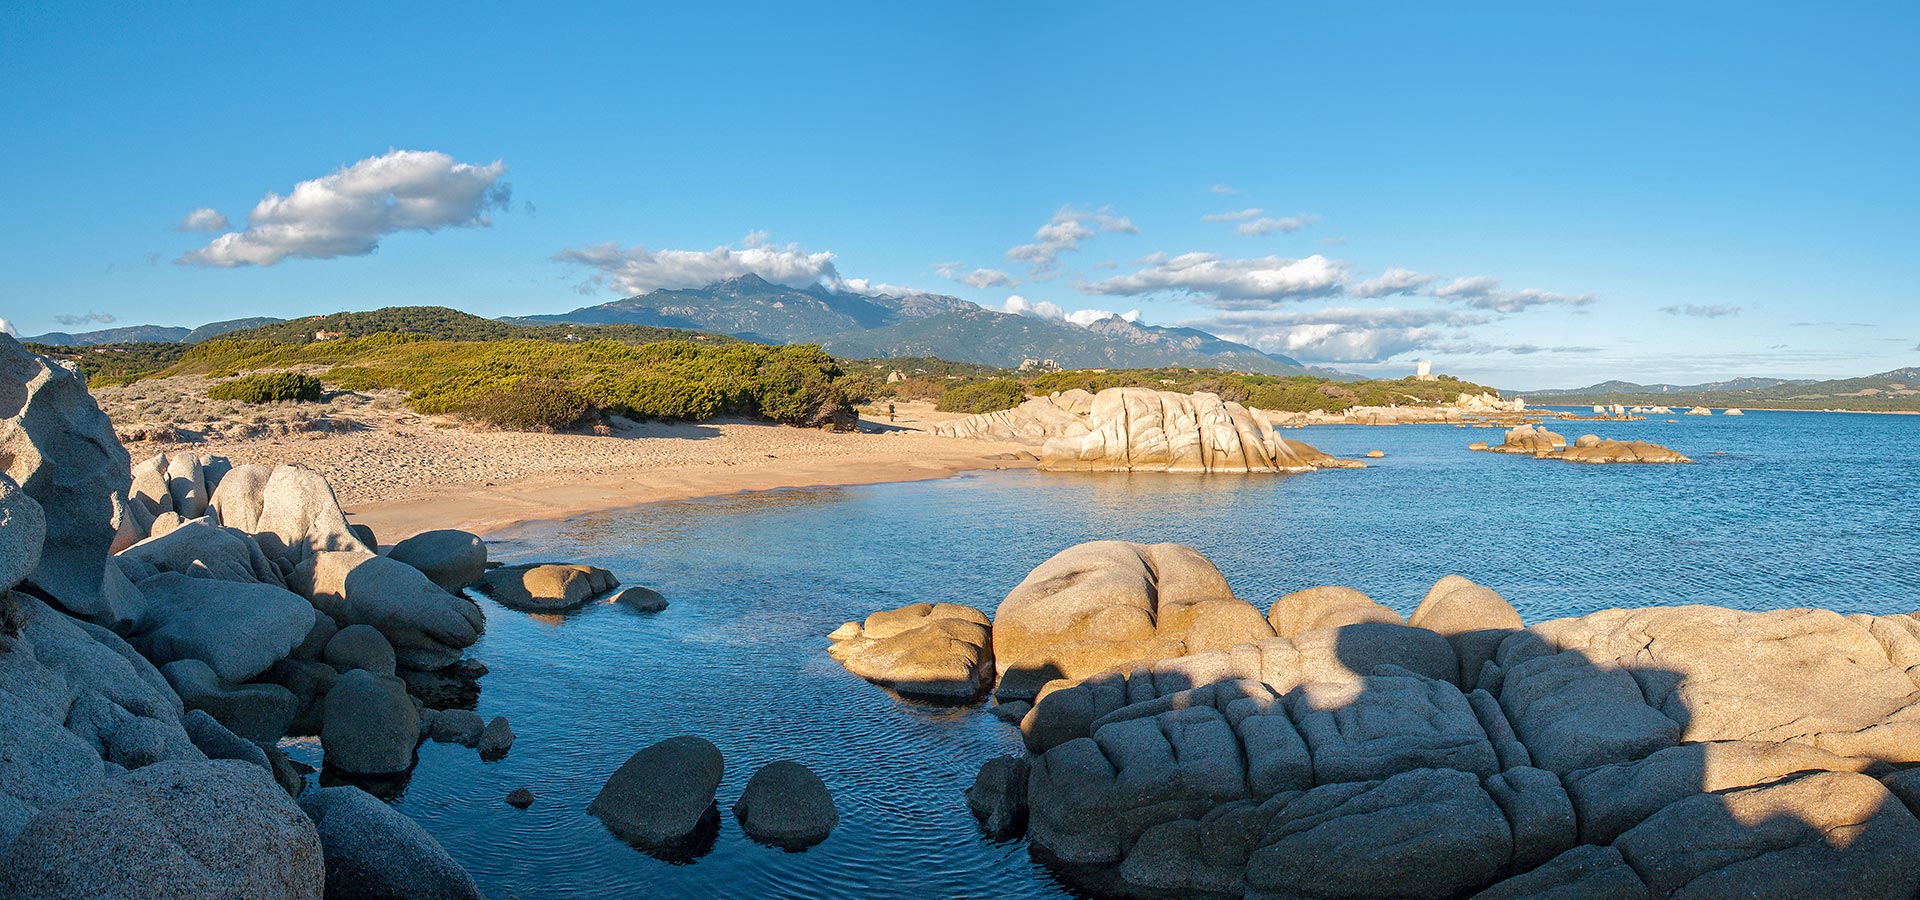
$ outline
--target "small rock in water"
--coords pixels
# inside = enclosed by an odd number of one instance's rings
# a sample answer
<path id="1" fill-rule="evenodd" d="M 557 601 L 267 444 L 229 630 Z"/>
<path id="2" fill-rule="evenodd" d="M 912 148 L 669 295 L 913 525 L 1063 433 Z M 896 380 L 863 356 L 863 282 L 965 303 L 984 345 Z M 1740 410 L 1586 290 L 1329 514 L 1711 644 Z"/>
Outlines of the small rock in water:
<path id="1" fill-rule="evenodd" d="M 515 740 L 515 736 L 506 717 L 500 716 L 488 722 L 478 739 L 477 746 L 480 757 L 484 760 L 497 760 L 505 756 Z"/>
<path id="2" fill-rule="evenodd" d="M 1031 709 L 1033 705 L 1025 701 L 1013 700 L 998 703 L 990 709 L 991 713 L 1002 721 L 1017 726 Z"/>
<path id="3" fill-rule="evenodd" d="M 505 799 L 506 803 L 518 809 L 527 809 L 534 801 L 534 795 L 528 788 L 520 787 L 509 793 Z"/>
<path id="4" fill-rule="evenodd" d="M 1384 458 L 1386 454 L 1382 450 L 1374 449 L 1369 451 L 1365 454 L 1368 458 L 1375 459 Z"/>
<path id="5" fill-rule="evenodd" d="M 781 759 L 764 766 L 751 777 L 741 796 L 732 808 L 744 831 L 755 840 L 793 851 L 803 850 L 825 840 L 839 821 L 837 810 L 824 782 L 813 771 L 796 762 Z"/>
<path id="6" fill-rule="evenodd" d="M 486 722 L 476 713 L 470 710 L 450 709 L 438 711 L 434 716 L 430 736 L 436 742 L 461 744 L 468 747 L 478 747 L 486 728 Z M 507 729 L 507 744 L 511 744 L 511 731 Z"/>
<path id="7" fill-rule="evenodd" d="M 668 602 L 661 594 L 646 587 L 634 586 L 621 590 L 610 598 L 609 602 L 617 603 L 631 611 L 651 613 L 663 610 L 668 607 Z"/>

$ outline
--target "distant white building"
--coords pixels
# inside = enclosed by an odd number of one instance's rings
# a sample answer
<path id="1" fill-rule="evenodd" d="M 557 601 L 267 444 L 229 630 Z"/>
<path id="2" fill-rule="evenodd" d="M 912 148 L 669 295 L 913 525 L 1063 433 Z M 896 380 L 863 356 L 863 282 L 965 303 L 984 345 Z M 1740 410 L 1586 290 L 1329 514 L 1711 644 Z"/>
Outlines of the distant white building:
<path id="1" fill-rule="evenodd" d="M 1420 381 L 1433 381 L 1437 380 L 1437 376 L 1433 375 L 1431 371 L 1432 364 L 1430 360 L 1420 360 L 1416 362 L 1416 372 L 1413 379 Z"/>

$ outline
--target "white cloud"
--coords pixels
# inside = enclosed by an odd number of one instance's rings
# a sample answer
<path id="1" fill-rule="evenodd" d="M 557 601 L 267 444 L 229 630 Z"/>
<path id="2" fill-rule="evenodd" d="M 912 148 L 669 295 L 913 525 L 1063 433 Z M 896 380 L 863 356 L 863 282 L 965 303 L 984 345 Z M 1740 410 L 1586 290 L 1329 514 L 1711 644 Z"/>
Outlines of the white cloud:
<path id="1" fill-rule="evenodd" d="M 1201 302 L 1223 309 L 1259 308 L 1292 300 L 1336 295 L 1344 288 L 1347 278 L 1344 264 L 1317 254 L 1300 260 L 1274 256 L 1246 259 L 1223 258 L 1215 254 L 1194 252 L 1172 257 L 1156 255 L 1143 258 L 1140 271 L 1080 286 L 1085 293 L 1129 296 L 1162 292 L 1181 292 L 1201 298 Z"/>
<path id="2" fill-rule="evenodd" d="M 1240 210 L 1222 213 L 1206 214 L 1201 217 L 1203 222 L 1212 223 L 1235 222 L 1253 219 L 1262 215 L 1263 210 L 1259 208 L 1247 208 Z"/>
<path id="3" fill-rule="evenodd" d="M 16 328 L 11 321 L 3 317 L 0 317 L 0 332 L 10 336 L 17 336 L 18 333 Z"/>
<path id="4" fill-rule="evenodd" d="M 1218 195 L 1237 195 L 1242 192 L 1224 183 L 1216 183 L 1209 189 L 1211 193 Z"/>
<path id="5" fill-rule="evenodd" d="M 1058 210 L 1050 221 L 1035 231 L 1035 242 L 1016 246 L 1006 252 L 1007 258 L 1026 263 L 1033 278 L 1045 280 L 1059 270 L 1058 258 L 1061 253 L 1078 250 L 1082 242 L 1101 232 L 1136 234 L 1140 231 L 1128 218 L 1114 214 L 1110 206 L 1094 210 L 1078 210 L 1068 205 Z"/>
<path id="6" fill-rule="evenodd" d="M 1550 305 L 1578 307 L 1592 304 L 1596 299 L 1593 294 L 1569 295 L 1535 289 L 1508 291 L 1501 289 L 1499 279 L 1486 276 L 1461 277 L 1431 293 L 1434 297 L 1461 302 L 1471 307 L 1506 313 L 1516 313 L 1535 306 Z"/>
<path id="7" fill-rule="evenodd" d="M 875 282 L 865 278 L 839 278 L 835 279 L 823 279 L 822 284 L 831 290 L 846 293 L 900 297 L 920 295 L 928 292 L 908 286 L 882 282 Z"/>
<path id="8" fill-rule="evenodd" d="M 1140 310 L 1136 309 L 1120 313 L 1105 310 L 1089 309 L 1069 311 L 1050 301 L 1030 301 L 1019 295 L 1010 295 L 1001 308 L 1004 312 L 1084 327 L 1117 315 L 1125 321 L 1139 323 L 1142 317 Z"/>
<path id="9" fill-rule="evenodd" d="M 1308 362 L 1331 363 L 1356 363 L 1377 362 L 1436 343 L 1458 333 L 1456 329 L 1489 321 L 1485 316 L 1446 309 L 1333 308 L 1313 311 L 1238 311 L 1182 323 L 1268 351 L 1283 354 Z"/>
<path id="10" fill-rule="evenodd" d="M 1011 287 L 1018 284 L 1018 280 L 1010 274 L 1002 270 L 983 268 L 976 268 L 964 274 L 960 272 L 962 265 L 957 263 L 939 263 L 933 267 L 938 274 L 945 278 L 966 284 L 977 289 L 985 289 L 993 287 Z"/>
<path id="11" fill-rule="evenodd" d="M 1354 284 L 1349 291 L 1352 296 L 1367 299 L 1396 295 L 1408 295 L 1420 293 L 1437 280 L 1437 276 L 1424 275 L 1405 268 L 1395 267 L 1385 270 L 1380 276 Z"/>
<path id="12" fill-rule="evenodd" d="M 185 232 L 218 232 L 227 230 L 231 225 L 225 215 L 210 208 L 199 208 L 187 214 L 177 225 L 178 230 Z"/>
<path id="13" fill-rule="evenodd" d="M 1279 218 L 1263 217 L 1240 223 L 1235 229 L 1239 234 L 1251 236 L 1266 235 L 1276 233 L 1291 233 L 1307 228 L 1319 220 L 1320 216 L 1304 214 Z"/>
<path id="14" fill-rule="evenodd" d="M 371 254 L 385 235 L 408 230 L 431 232 L 447 227 L 490 226 L 489 210 L 507 207 L 511 189 L 502 181 L 507 168 L 500 160 L 484 166 L 456 162 L 444 152 L 396 150 L 354 163 L 326 176 L 298 183 L 289 195 L 269 194 L 250 212 L 245 230 L 223 234 L 203 248 L 184 254 L 178 262 L 207 266 L 273 265 L 289 257 L 320 259 Z"/>
<path id="15" fill-rule="evenodd" d="M 1697 305 L 1669 306 L 1661 307 L 1659 311 L 1671 315 L 1709 318 L 1715 318 L 1737 316 L 1742 312 L 1743 307 L 1714 304 L 1715 305 Z"/>
<path id="16" fill-rule="evenodd" d="M 54 316 L 54 320 L 59 324 L 71 327 L 97 323 L 104 324 L 110 324 L 116 321 L 116 315 L 91 310 L 82 315 L 62 314 Z"/>
<path id="17" fill-rule="evenodd" d="M 610 285 L 629 297 L 656 289 L 698 287 L 750 273 L 773 282 L 800 288 L 819 283 L 829 287 L 863 293 L 914 293 L 898 286 L 869 284 L 865 279 L 842 279 L 836 270 L 832 252 L 807 252 L 794 243 L 783 246 L 767 245 L 765 232 L 752 232 L 739 247 L 723 246 L 704 251 L 652 250 L 640 245 L 625 249 L 611 242 L 580 249 L 566 248 L 554 257 L 555 261 L 577 264 L 597 271 L 586 281 L 589 286 Z"/>

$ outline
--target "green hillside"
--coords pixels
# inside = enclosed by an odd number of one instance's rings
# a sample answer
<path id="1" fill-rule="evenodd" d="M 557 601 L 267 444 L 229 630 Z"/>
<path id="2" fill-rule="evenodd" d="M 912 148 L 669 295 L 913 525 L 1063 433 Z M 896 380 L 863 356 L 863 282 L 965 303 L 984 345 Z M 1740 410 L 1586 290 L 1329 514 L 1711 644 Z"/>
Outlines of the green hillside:
<path id="1" fill-rule="evenodd" d="M 1658 405 L 1671 407 L 1702 406 L 1717 408 L 1740 407 L 1808 410 L 1901 411 L 1920 411 L 1920 367 L 1907 367 L 1869 376 L 1823 381 L 1782 381 L 1767 379 L 1741 379 L 1746 384 L 1765 385 L 1736 389 L 1699 390 L 1695 389 L 1651 390 L 1644 386 L 1614 382 L 1574 391 L 1537 392 L 1526 396 L 1541 403 L 1556 405 Z"/>

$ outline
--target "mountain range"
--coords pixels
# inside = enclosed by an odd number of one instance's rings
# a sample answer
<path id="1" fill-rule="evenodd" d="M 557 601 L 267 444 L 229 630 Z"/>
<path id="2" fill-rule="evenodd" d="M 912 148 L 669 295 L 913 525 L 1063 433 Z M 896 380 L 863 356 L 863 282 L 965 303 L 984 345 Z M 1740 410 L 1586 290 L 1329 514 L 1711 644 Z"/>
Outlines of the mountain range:
<path id="1" fill-rule="evenodd" d="M 1143 325 L 1114 316 L 1083 326 L 990 310 L 958 298 L 936 294 L 870 295 L 813 286 L 795 289 L 748 274 L 695 289 L 665 289 L 560 314 L 508 319 L 521 324 L 632 324 L 693 329 L 772 343 L 816 343 L 838 356 L 852 358 L 923 356 L 1012 368 L 1028 360 L 1051 360 L 1063 368 L 1146 368 L 1188 366 L 1274 374 L 1310 374 L 1344 379 L 1343 373 L 1309 367 L 1292 358 L 1265 352 L 1193 329 Z"/>
<path id="2" fill-rule="evenodd" d="M 39 335 L 20 337 L 20 341 L 67 347 L 136 342 L 197 343 L 230 332 L 283 321 L 272 317 L 250 317 L 206 324 L 194 329 L 177 326 L 141 325 L 112 328 L 80 333 L 54 332 Z"/>
<path id="3" fill-rule="evenodd" d="M 1579 389 L 1534 391 L 1521 394 L 1530 401 L 1558 405 L 1620 404 L 1641 405 L 1778 408 L 1793 409 L 1839 409 L 1881 411 L 1920 409 L 1920 367 L 1906 367 L 1863 377 L 1827 380 L 1745 378 L 1687 386 L 1662 384 L 1644 385 L 1620 381 L 1611 381 Z"/>

